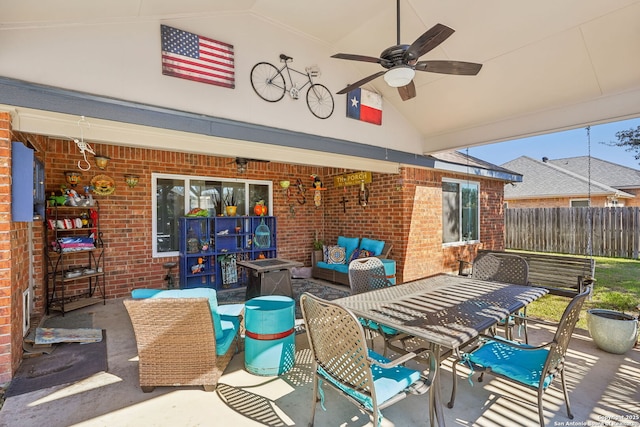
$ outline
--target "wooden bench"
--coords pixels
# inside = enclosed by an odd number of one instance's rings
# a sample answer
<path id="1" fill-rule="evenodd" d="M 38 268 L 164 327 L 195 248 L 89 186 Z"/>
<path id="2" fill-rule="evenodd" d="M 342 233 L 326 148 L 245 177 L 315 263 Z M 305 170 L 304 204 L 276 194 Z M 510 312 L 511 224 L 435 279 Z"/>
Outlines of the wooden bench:
<path id="1" fill-rule="evenodd" d="M 530 285 L 548 289 L 550 294 L 568 297 L 573 297 L 583 292 L 587 286 L 592 286 L 595 282 L 595 262 L 592 258 L 534 253 L 493 251 L 489 250 L 479 250 L 478 255 L 482 253 L 505 254 L 514 254 L 523 257 L 527 262 L 529 267 L 528 280 Z M 461 260 L 459 274 L 463 274 L 467 262 Z"/>

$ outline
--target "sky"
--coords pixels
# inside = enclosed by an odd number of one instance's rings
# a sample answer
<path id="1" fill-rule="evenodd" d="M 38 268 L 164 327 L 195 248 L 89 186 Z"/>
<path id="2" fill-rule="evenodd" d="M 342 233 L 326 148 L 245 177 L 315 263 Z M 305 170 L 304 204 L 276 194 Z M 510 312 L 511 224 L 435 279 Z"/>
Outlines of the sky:
<path id="1" fill-rule="evenodd" d="M 572 130 L 526 138 L 505 142 L 474 147 L 469 148 L 468 154 L 483 160 L 497 165 L 501 165 L 521 156 L 528 156 L 537 160 L 547 157 L 551 159 L 556 159 L 589 155 L 588 137 L 586 127 Z M 636 152 L 628 151 L 621 147 L 609 146 L 601 142 L 618 142 L 615 133 L 622 130 L 635 129 L 640 125 L 640 118 L 591 126 L 590 132 L 591 148 L 591 156 L 625 166 L 640 170 L 640 161 L 634 158 Z M 460 152 L 466 153 L 466 149 L 461 149 Z"/>

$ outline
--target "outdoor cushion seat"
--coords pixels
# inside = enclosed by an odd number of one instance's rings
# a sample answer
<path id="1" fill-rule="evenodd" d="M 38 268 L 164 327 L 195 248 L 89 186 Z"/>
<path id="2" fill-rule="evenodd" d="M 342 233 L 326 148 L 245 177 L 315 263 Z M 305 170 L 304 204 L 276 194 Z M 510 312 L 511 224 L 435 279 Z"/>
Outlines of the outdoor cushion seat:
<path id="1" fill-rule="evenodd" d="M 322 251 L 314 251 L 312 254 L 312 277 L 329 281 L 340 284 L 349 285 L 349 279 L 348 275 L 349 263 L 355 259 L 369 257 L 377 257 L 383 259 L 389 258 L 392 246 L 384 241 L 368 238 L 338 236 L 337 240 L 335 245 L 324 245 Z"/>
<path id="2" fill-rule="evenodd" d="M 215 299 L 208 298 L 214 290 L 208 288 L 207 292 L 198 292 L 172 291 L 148 292 L 145 298 L 128 299 L 123 302 L 131 320 L 136 341 L 138 356 L 139 382 L 143 392 L 149 392 L 158 386 L 203 386 L 206 392 L 215 390 L 220 377 L 239 347 L 232 345 L 237 342 L 240 319 L 236 317 L 228 320 L 220 318 L 215 323 L 211 305 Z M 222 333 L 220 338 L 215 338 L 218 327 Z M 144 292 L 138 292 L 136 296 L 144 295 Z M 186 295 L 200 295 L 194 298 Z"/>
<path id="3" fill-rule="evenodd" d="M 205 288 L 195 288 L 191 289 L 175 289 L 171 290 L 153 289 L 136 289 L 132 291 L 132 299 L 161 298 L 207 298 L 211 312 L 213 321 L 216 340 L 216 352 L 219 356 L 225 354 L 233 343 L 240 328 L 241 315 L 244 305 L 242 304 L 236 304 L 223 308 L 224 306 L 218 306 L 217 301 L 217 295 L 215 289 Z"/>
<path id="4" fill-rule="evenodd" d="M 392 361 L 370 349 L 368 349 L 368 357 L 374 361 L 371 365 L 371 370 L 378 404 L 382 404 L 420 380 L 421 375 L 419 371 L 399 365 L 387 368 L 380 365 L 388 364 Z M 371 398 L 348 387 L 339 382 L 323 369 L 318 366 L 318 373 L 325 379 L 329 381 L 336 387 L 356 399 L 370 410 L 372 410 L 372 403 Z"/>
<path id="5" fill-rule="evenodd" d="M 535 349 L 531 345 L 522 344 L 518 347 L 511 346 L 497 337 L 496 339 L 488 341 L 477 350 L 469 354 L 467 360 L 474 365 L 484 367 L 491 367 L 493 372 L 497 374 L 503 375 L 523 384 L 537 388 L 540 383 L 540 376 L 547 358 L 549 352 L 549 348 L 539 348 Z M 543 382 L 543 388 L 546 389 L 553 379 L 553 375 L 547 375 Z"/>
<path id="6" fill-rule="evenodd" d="M 322 268 L 336 271 L 345 274 L 349 273 L 348 272 L 348 264 L 330 264 L 326 262 L 322 261 L 320 261 L 316 264 L 318 268 Z"/>

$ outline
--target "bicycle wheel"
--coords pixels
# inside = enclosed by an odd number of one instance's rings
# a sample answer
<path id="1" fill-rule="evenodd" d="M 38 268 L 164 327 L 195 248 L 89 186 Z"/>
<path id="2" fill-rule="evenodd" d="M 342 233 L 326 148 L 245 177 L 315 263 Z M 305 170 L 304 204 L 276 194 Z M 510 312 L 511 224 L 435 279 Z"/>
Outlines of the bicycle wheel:
<path id="1" fill-rule="evenodd" d="M 307 92 L 306 99 L 308 107 L 313 115 L 321 119 L 326 119 L 332 115 L 334 108 L 334 101 L 330 91 L 322 84 L 312 84 Z"/>
<path id="2" fill-rule="evenodd" d="M 283 98 L 286 91 L 286 86 L 284 78 L 280 71 L 272 64 L 264 62 L 259 62 L 251 69 L 251 83 L 253 88 L 257 95 L 266 101 L 271 102 L 276 102 Z"/>

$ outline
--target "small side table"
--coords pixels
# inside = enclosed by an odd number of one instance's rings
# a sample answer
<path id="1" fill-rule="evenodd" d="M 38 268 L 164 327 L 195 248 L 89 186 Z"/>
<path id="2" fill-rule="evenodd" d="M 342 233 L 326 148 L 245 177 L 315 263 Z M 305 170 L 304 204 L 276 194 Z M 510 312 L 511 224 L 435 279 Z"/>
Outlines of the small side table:
<path id="1" fill-rule="evenodd" d="M 299 267 L 304 265 L 300 262 L 275 258 L 270 259 L 250 260 L 237 261 L 237 265 L 241 266 L 249 270 L 249 282 L 246 289 L 246 300 L 263 295 L 284 295 L 293 298 L 293 294 L 290 269 L 294 267 Z"/>
<path id="2" fill-rule="evenodd" d="M 295 362 L 295 303 L 293 299 L 285 296 L 278 296 L 274 295 L 254 298 L 246 302 L 245 307 L 245 369 L 254 375 L 269 376 L 281 375 L 291 369 Z"/>

